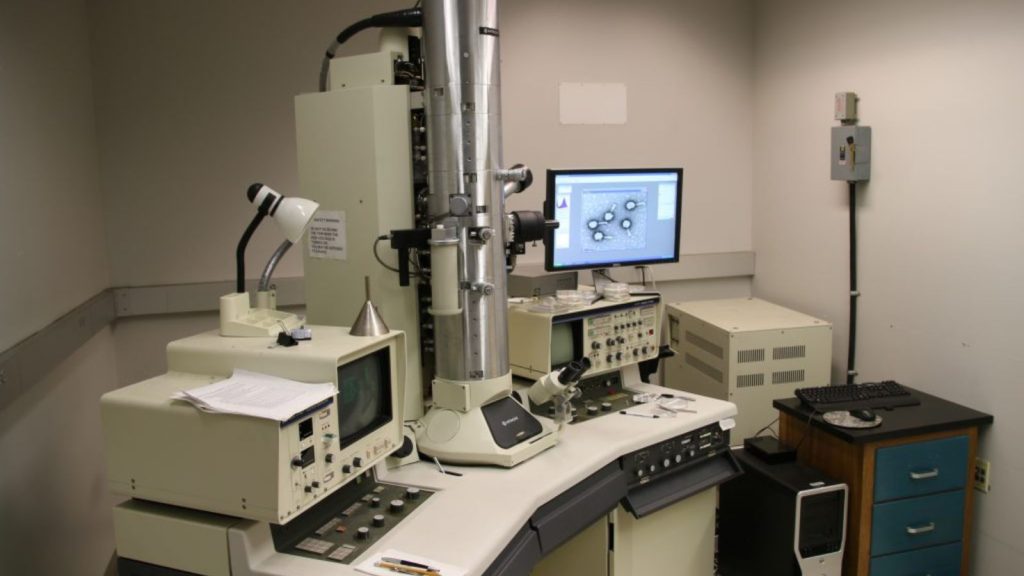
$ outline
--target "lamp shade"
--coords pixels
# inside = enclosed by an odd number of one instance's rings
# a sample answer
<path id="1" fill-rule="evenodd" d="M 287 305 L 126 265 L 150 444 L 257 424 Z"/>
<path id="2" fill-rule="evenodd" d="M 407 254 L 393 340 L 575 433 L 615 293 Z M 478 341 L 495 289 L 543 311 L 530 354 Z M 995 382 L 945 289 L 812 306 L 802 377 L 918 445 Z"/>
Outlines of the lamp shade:
<path id="1" fill-rule="evenodd" d="M 304 198 L 284 197 L 273 212 L 272 217 L 287 239 L 293 243 L 298 243 L 319 207 L 318 203 Z"/>

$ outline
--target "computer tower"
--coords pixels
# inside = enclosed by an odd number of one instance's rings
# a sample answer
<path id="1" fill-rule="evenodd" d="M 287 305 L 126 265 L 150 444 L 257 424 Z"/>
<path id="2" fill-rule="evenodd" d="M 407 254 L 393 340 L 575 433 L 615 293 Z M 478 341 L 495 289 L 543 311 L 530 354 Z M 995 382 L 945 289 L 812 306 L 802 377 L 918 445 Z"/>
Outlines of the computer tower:
<path id="1" fill-rule="evenodd" d="M 767 464 L 744 450 L 734 450 L 735 454 L 745 470 L 744 474 L 721 485 L 718 547 L 720 575 L 728 576 L 841 576 L 844 548 L 848 494 L 846 484 L 835 480 L 818 471 L 794 462 Z"/>
<path id="2" fill-rule="evenodd" d="M 739 411 L 731 438 L 734 445 L 738 446 L 777 417 L 777 411 L 772 408 L 772 400 L 791 397 L 797 387 L 822 386 L 830 384 L 832 345 L 832 325 L 825 321 L 757 298 L 744 298 L 671 303 L 666 306 L 669 328 L 670 345 L 677 355 L 664 360 L 664 374 L 661 385 L 735 403 Z"/>

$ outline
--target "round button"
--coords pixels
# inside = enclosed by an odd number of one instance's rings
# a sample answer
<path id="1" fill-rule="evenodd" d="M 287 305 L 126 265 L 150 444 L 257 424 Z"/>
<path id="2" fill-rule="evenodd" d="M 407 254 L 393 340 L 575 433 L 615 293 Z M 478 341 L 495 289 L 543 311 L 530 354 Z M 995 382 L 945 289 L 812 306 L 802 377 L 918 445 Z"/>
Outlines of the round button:
<path id="1" fill-rule="evenodd" d="M 366 527 L 359 527 L 356 532 L 356 538 L 360 540 L 365 540 L 369 538 L 370 530 Z"/>
<path id="2" fill-rule="evenodd" d="M 607 362 L 609 362 L 609 363 L 613 361 L 614 357 L 612 354 L 608 354 L 606 358 Z"/>
<path id="3" fill-rule="evenodd" d="M 612 404 L 608 402 L 602 402 L 601 405 L 601 410 L 604 411 L 610 411 L 612 408 Z"/>
<path id="4" fill-rule="evenodd" d="M 609 338 L 605 341 L 608 346 L 612 346 L 615 344 L 615 340 L 613 338 Z"/>
<path id="5" fill-rule="evenodd" d="M 653 473 L 657 470 L 656 465 L 653 464 L 649 466 L 649 470 L 652 474 Z"/>
<path id="6" fill-rule="evenodd" d="M 671 463 L 670 459 L 666 458 L 665 458 L 662 463 L 662 464 L 664 468 L 668 468 L 671 464 Z"/>
<path id="7" fill-rule="evenodd" d="M 598 350 L 602 347 L 601 346 L 600 342 L 599 342 L 596 341 L 592 342 L 592 349 L 594 350 Z"/>
<path id="8" fill-rule="evenodd" d="M 587 411 L 588 415 L 596 415 L 599 411 L 599 410 L 598 406 L 594 405 L 588 405 L 587 407 Z"/>
<path id="9" fill-rule="evenodd" d="M 370 506 L 374 508 L 376 508 L 380 507 L 381 503 L 381 498 L 379 497 L 373 497 L 370 502 Z"/>
<path id="10" fill-rule="evenodd" d="M 355 457 L 352 462 L 352 465 L 357 468 L 361 467 L 362 465 L 362 459 L 359 457 Z"/>
<path id="11" fill-rule="evenodd" d="M 684 457 L 680 454 L 677 454 L 675 457 L 675 461 L 677 464 L 682 462 L 683 458 Z"/>
<path id="12" fill-rule="evenodd" d="M 619 344 L 621 344 L 625 343 L 625 338 L 621 336 L 620 336 L 616 339 Z"/>
<path id="13" fill-rule="evenodd" d="M 372 521 L 372 525 L 376 527 L 383 527 L 385 524 L 385 517 L 380 514 L 373 516 Z"/>
<path id="14" fill-rule="evenodd" d="M 342 472 L 345 474 L 349 474 L 352 470 L 352 469 L 351 465 L 347 464 L 346 464 L 342 466 Z"/>
<path id="15" fill-rule="evenodd" d="M 636 476 L 640 477 L 643 476 L 644 471 L 640 468 L 639 467 L 636 471 Z"/>
<path id="16" fill-rule="evenodd" d="M 420 496 L 420 488 L 411 487 L 406 490 L 405 494 L 407 499 L 414 500 L 418 499 Z"/>
<path id="17" fill-rule="evenodd" d="M 392 513 L 399 513 L 403 511 L 405 506 L 405 502 L 399 499 L 391 500 L 389 508 Z"/>

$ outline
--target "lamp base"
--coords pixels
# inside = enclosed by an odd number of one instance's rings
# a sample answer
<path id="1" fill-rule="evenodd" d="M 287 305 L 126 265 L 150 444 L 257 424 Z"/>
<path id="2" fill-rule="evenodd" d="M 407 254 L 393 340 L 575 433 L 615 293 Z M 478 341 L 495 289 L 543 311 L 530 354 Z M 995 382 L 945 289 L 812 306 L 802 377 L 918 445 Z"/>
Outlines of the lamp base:
<path id="1" fill-rule="evenodd" d="M 303 325 L 303 319 L 294 314 L 267 308 L 250 308 L 248 293 L 231 293 L 220 298 L 220 335 L 227 337 L 257 337 L 274 336 L 283 331 L 288 332 Z"/>

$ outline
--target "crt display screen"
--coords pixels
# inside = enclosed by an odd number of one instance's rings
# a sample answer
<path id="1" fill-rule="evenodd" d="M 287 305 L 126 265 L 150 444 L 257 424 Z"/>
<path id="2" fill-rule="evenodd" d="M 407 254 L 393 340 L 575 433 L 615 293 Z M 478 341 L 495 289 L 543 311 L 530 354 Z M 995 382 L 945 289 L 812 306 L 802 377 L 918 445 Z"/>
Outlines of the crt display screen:
<path id="1" fill-rule="evenodd" d="M 675 262 L 679 259 L 680 222 L 682 195 L 682 169 L 663 169 L 549 171 L 546 203 L 547 217 L 557 220 L 559 224 L 546 243 L 546 269 L 553 270 L 600 268 L 621 265 Z"/>
<path id="2" fill-rule="evenodd" d="M 338 425 L 342 446 L 346 446 L 378 429 L 392 420 L 390 356 L 388 347 L 338 367 Z"/>

